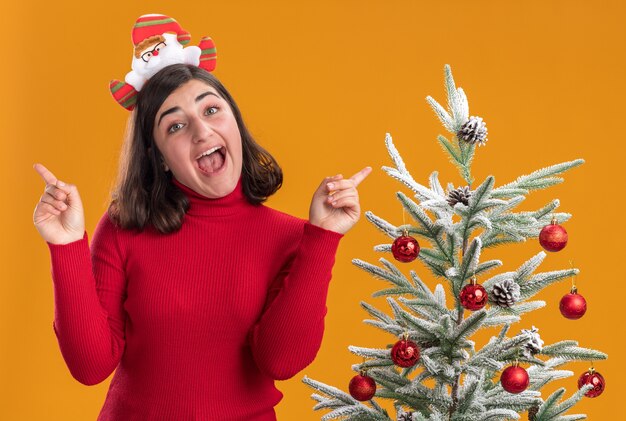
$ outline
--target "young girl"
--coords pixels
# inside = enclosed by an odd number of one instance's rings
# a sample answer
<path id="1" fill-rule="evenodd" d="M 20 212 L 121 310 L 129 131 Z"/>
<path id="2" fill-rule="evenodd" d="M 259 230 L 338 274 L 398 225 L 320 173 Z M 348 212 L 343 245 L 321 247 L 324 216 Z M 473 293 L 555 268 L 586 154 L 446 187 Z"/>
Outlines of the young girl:
<path id="1" fill-rule="evenodd" d="M 368 166 L 347 180 L 340 175 L 325 178 L 313 194 L 308 222 L 267 207 L 261 203 L 281 187 L 282 173 L 274 158 L 253 140 L 232 97 L 215 77 L 197 66 L 182 64 L 168 65 L 150 78 L 137 95 L 132 128 L 121 163 L 119 180 L 110 207 L 99 222 L 89 248 L 80 196 L 75 186 L 60 181 L 40 163 L 34 166 L 47 185 L 34 213 L 34 224 L 50 248 L 55 302 L 54 331 L 67 366 L 76 379 L 87 386 L 100 383 L 116 370 L 98 420 L 276 420 L 274 407 L 282 398 L 273 381 L 291 378 L 314 360 L 323 336 L 327 293 L 338 242 L 361 216 L 356 186 L 372 171 Z"/>

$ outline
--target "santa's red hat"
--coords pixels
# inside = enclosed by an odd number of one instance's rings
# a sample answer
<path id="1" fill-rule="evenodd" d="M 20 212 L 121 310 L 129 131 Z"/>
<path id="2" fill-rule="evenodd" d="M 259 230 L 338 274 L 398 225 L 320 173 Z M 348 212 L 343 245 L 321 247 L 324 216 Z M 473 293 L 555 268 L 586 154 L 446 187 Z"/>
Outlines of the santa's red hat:
<path id="1" fill-rule="evenodd" d="M 155 36 L 159 36 L 168 32 L 173 33 L 177 35 L 178 42 L 184 46 L 190 41 L 191 37 L 189 33 L 181 27 L 177 21 L 169 16 L 158 14 L 147 14 L 139 17 L 135 23 L 131 33 L 133 43 L 136 48 L 145 40 Z"/>

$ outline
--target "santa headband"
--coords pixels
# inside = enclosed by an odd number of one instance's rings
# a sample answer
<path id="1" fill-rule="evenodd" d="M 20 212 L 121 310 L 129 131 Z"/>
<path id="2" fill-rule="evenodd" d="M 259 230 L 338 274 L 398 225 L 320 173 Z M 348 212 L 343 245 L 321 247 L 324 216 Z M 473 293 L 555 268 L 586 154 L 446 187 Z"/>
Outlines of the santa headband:
<path id="1" fill-rule="evenodd" d="M 203 37 L 197 46 L 185 46 L 191 39 L 189 32 L 185 31 L 175 19 L 161 14 L 147 14 L 139 17 L 135 23 L 131 35 L 134 47 L 131 70 L 125 77 L 124 82 L 115 79 L 110 82 L 110 90 L 116 102 L 129 111 L 134 109 L 137 93 L 141 90 L 146 81 L 160 70 L 169 65 L 179 63 L 195 65 L 210 72 L 216 68 L 216 49 L 213 40 L 209 37 Z"/>

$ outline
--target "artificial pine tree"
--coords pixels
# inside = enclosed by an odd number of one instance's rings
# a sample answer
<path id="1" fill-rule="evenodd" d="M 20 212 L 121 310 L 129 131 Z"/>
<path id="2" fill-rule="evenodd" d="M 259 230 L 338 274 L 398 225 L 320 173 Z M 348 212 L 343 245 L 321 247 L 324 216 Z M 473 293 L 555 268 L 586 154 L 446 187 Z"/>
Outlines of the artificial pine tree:
<path id="1" fill-rule="evenodd" d="M 562 401 L 563 387 L 544 399 L 539 390 L 549 382 L 571 376 L 572 372 L 558 368 L 571 360 L 594 361 L 608 358 L 603 352 L 580 347 L 576 341 L 564 340 L 545 347 L 536 328 L 508 336 L 514 323 L 518 322 L 523 314 L 544 307 L 546 302 L 531 299 L 550 284 L 578 274 L 578 268 L 536 273 L 547 254 L 543 251 L 530 258 L 515 271 L 488 275 L 503 263 L 498 260 L 481 261 L 481 250 L 538 237 L 544 227 L 566 222 L 572 215 L 554 211 L 560 204 L 556 199 L 535 211 L 513 211 L 531 191 L 550 187 L 564 181 L 558 175 L 585 162 L 580 159 L 547 167 L 496 188 L 493 175 L 472 189 L 471 164 L 477 147 L 487 144 L 487 128 L 481 117 L 470 117 L 467 98 L 462 89 L 455 86 L 450 67 L 445 65 L 445 74 L 448 102 L 448 111 L 429 96 L 427 100 L 445 127 L 454 137 L 450 140 L 440 135 L 438 141 L 468 185 L 455 188 L 450 182 L 445 193 L 436 171 L 432 173 L 427 187 L 413 180 L 388 133 L 385 144 L 395 167 L 382 167 L 385 172 L 411 190 L 417 202 L 399 191 L 397 198 L 416 223 L 396 226 L 368 211 L 365 215 L 368 221 L 393 240 L 414 236 L 418 239 L 401 241 L 403 249 L 393 248 L 397 263 L 381 257 L 379 266 L 355 258 L 353 263 L 376 278 L 389 282 L 393 287 L 375 292 L 373 296 L 387 296 L 393 317 L 362 301 L 361 306 L 374 318 L 364 322 L 390 333 L 396 342 L 391 350 L 350 346 L 349 350 L 365 360 L 351 367 L 357 374 L 351 384 L 351 394 L 305 376 L 303 381 L 321 393 L 311 395 L 319 403 L 313 408 L 332 410 L 321 419 L 432 421 L 489 421 L 519 419 L 526 410 L 531 421 L 567 421 L 584 419 L 586 415 L 564 415 L 583 395 L 598 396 L 604 386 L 604 378 L 592 369 L 579 377 L 579 391 Z M 480 350 L 469 337 L 481 328 L 501 326 L 500 332 Z M 447 297 L 442 283 L 431 290 L 422 279 L 425 268 L 448 284 L 453 298 Z M 406 252 L 417 253 L 420 265 L 406 277 L 399 268 L 414 260 L 406 257 Z M 541 242 L 556 242 L 562 250 L 568 239 L 563 229 Z M 393 417 L 377 403 L 376 398 L 393 400 L 396 413 Z M 392 244 L 381 244 L 374 249 L 381 252 L 392 252 Z"/>

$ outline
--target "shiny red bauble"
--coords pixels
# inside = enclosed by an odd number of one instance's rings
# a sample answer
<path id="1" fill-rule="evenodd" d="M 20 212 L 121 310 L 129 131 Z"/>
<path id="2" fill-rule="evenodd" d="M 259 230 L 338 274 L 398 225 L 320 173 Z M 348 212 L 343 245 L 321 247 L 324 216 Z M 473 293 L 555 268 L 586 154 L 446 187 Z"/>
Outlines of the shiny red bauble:
<path id="1" fill-rule="evenodd" d="M 589 384 L 594 387 L 588 391 L 585 396 L 592 398 L 599 396 L 604 390 L 606 382 L 602 375 L 592 369 L 584 373 L 579 377 L 578 384 L 578 388 L 581 389 L 585 385 Z"/>
<path id="2" fill-rule="evenodd" d="M 470 283 L 472 284 L 465 285 L 461 291 L 459 296 L 461 304 L 464 308 L 470 310 L 474 311 L 482 309 L 486 305 L 488 301 L 488 296 L 487 292 L 483 286 L 475 283 Z"/>
<path id="3" fill-rule="evenodd" d="M 401 262 L 410 262 L 416 259 L 419 253 L 420 249 L 419 243 L 416 239 L 412 237 L 407 235 L 403 235 L 394 240 L 391 248 L 393 255 L 395 259 Z"/>
<path id="4" fill-rule="evenodd" d="M 369 377 L 366 373 L 362 373 L 357 375 L 352 378 L 349 384 L 349 391 L 352 397 L 360 401 L 366 401 L 372 399 L 375 394 L 376 390 L 376 384 L 373 378 Z"/>
<path id="5" fill-rule="evenodd" d="M 573 288 L 571 292 L 565 295 L 561 298 L 559 307 L 562 315 L 567 318 L 575 320 L 581 318 L 586 312 L 587 308 L 587 304 L 585 299 L 582 295 L 578 294 L 576 288 Z"/>
<path id="6" fill-rule="evenodd" d="M 542 229 L 539 235 L 539 241 L 542 247 L 547 251 L 552 252 L 556 252 L 562 250 L 566 245 L 568 241 L 568 235 L 566 230 L 561 226 L 557 224 L 556 219 L 553 219 L 551 223 Z"/>
<path id="7" fill-rule="evenodd" d="M 397 342 L 393 347 L 391 351 L 391 357 L 393 361 L 397 366 L 405 368 L 410 367 L 414 365 L 419 361 L 420 357 L 420 350 L 418 345 L 411 341 L 403 339 Z"/>
<path id="8" fill-rule="evenodd" d="M 530 381 L 529 376 L 526 370 L 522 367 L 516 365 L 510 366 L 504 370 L 501 376 L 500 381 L 504 390 L 510 393 L 517 394 L 522 392 L 528 388 Z"/>

